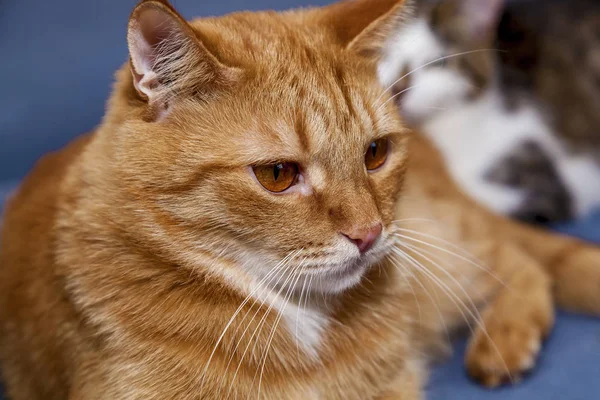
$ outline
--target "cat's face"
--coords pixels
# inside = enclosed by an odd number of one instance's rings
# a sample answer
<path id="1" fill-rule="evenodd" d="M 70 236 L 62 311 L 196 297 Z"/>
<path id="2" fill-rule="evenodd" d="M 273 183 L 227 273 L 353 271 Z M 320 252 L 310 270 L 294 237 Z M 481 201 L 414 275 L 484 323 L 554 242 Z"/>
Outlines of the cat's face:
<path id="1" fill-rule="evenodd" d="M 131 171 L 125 179 L 144 189 L 138 206 L 152 215 L 153 228 L 190 262 L 214 259 L 230 261 L 231 268 L 241 268 L 258 279 L 279 277 L 278 285 L 299 286 L 311 279 L 313 291 L 338 292 L 358 283 L 366 270 L 387 255 L 391 248 L 395 205 L 401 191 L 405 161 L 405 129 L 376 79 L 375 61 L 353 46 L 369 47 L 369 42 L 349 45 L 329 28 L 330 15 L 321 10 L 280 16 L 265 14 L 243 14 L 187 25 L 164 3 L 147 2 L 134 12 L 129 35 L 135 92 L 130 90 L 139 118 L 123 124 L 121 170 Z"/>
<path id="2" fill-rule="evenodd" d="M 394 87 L 395 99 L 403 116 L 412 124 L 419 124 L 433 117 L 437 114 L 478 98 L 494 79 L 496 54 L 494 48 L 496 24 L 502 9 L 503 0 L 423 0 L 419 5 L 416 18 L 406 25 L 388 45 L 386 58 L 379 68 L 379 74 L 383 83 Z"/>

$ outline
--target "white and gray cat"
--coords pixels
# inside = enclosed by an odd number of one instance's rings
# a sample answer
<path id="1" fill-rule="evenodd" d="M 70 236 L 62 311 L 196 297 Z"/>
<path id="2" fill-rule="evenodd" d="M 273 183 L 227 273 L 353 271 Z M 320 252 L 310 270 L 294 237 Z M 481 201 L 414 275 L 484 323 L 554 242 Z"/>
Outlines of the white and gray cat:
<path id="1" fill-rule="evenodd" d="M 477 0 L 425 0 L 416 2 L 416 15 L 389 45 L 387 58 L 380 68 L 382 82 L 395 86 L 397 102 L 405 118 L 433 140 L 444 156 L 454 178 L 467 193 L 496 212 L 536 223 L 554 222 L 584 215 L 600 205 L 600 2 L 593 0 L 531 0 L 527 1 Z"/>

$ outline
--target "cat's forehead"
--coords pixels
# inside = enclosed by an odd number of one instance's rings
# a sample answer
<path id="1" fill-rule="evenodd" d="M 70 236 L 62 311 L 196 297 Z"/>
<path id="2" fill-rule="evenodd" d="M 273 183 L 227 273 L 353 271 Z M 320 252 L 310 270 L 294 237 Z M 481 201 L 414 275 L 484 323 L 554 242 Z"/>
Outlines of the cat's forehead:
<path id="1" fill-rule="evenodd" d="M 397 114 L 390 112 L 383 89 L 377 82 L 374 66 L 364 59 L 341 48 L 326 29 L 310 23 L 307 14 L 238 13 L 221 18 L 194 21 L 193 25 L 207 47 L 223 63 L 238 67 L 246 72 L 246 79 L 235 93 L 235 111 L 230 117 L 236 125 L 229 135 L 241 155 L 258 162 L 276 159 L 298 160 L 306 157 L 328 160 L 352 156 L 358 160 L 370 141 L 399 129 Z"/>
<path id="2" fill-rule="evenodd" d="M 307 48 L 318 48 L 322 50 L 333 44 L 333 38 L 330 33 L 320 25 L 312 24 L 305 17 L 305 13 L 297 11 L 288 13 L 259 12 L 255 13 L 245 12 L 229 14 L 218 18 L 205 18 L 194 20 L 191 24 L 204 45 L 221 61 L 228 65 L 249 68 L 278 61 L 296 62 Z"/>
<path id="3" fill-rule="evenodd" d="M 256 127 L 258 134 L 249 136 L 250 141 L 259 141 L 263 144 L 265 139 L 273 144 L 273 153 L 280 154 L 290 152 L 288 158 L 299 159 L 306 157 L 325 160 L 360 155 L 372 140 L 398 130 L 399 125 L 397 118 L 389 113 L 381 88 L 376 85 L 364 85 L 353 81 L 351 74 L 347 74 L 342 67 L 337 71 L 332 66 L 322 73 L 316 70 L 309 74 L 305 71 L 301 74 L 286 68 L 277 71 L 278 81 L 265 85 L 259 80 L 256 87 L 249 89 L 256 92 L 256 102 L 250 105 L 251 110 L 264 110 L 259 116 L 263 120 Z"/>

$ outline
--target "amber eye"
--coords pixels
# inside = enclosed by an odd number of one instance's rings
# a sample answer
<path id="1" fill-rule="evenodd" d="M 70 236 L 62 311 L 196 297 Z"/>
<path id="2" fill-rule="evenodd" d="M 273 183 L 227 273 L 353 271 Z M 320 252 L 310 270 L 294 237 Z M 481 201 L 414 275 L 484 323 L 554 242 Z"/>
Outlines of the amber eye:
<path id="1" fill-rule="evenodd" d="M 388 139 L 384 138 L 373 141 L 369 146 L 365 155 L 365 163 L 367 170 L 371 171 L 376 169 L 382 166 L 385 162 L 387 158 L 388 152 Z"/>
<path id="2" fill-rule="evenodd" d="M 253 171 L 257 179 L 263 187 L 272 192 L 278 193 L 284 191 L 290 187 L 295 183 L 298 172 L 298 166 L 294 163 L 279 163 L 275 164 L 258 166 L 253 166 Z"/>

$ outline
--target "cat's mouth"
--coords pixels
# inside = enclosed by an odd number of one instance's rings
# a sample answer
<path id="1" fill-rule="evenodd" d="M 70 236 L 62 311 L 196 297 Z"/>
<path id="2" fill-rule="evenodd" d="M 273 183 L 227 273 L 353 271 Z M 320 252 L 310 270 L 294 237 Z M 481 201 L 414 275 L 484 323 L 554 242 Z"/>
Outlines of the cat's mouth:
<path id="1" fill-rule="evenodd" d="M 344 241 L 326 251 L 320 253 L 327 253 L 326 257 L 309 256 L 296 249 L 291 255 L 278 262 L 276 266 L 259 272 L 259 278 L 266 281 L 268 285 L 283 291 L 287 288 L 299 292 L 317 292 L 335 295 L 360 284 L 369 270 L 377 265 L 390 254 L 393 247 L 393 242 L 388 235 L 383 234 L 368 251 L 361 253 Z"/>
<path id="2" fill-rule="evenodd" d="M 361 262 L 355 262 L 343 265 L 323 267 L 312 274 L 316 277 L 315 282 L 314 290 L 320 291 L 325 293 L 336 294 L 352 287 L 360 283 L 362 279 L 369 267 L 368 264 Z"/>
<path id="3" fill-rule="evenodd" d="M 349 258 L 343 262 L 320 266 L 313 271 L 313 274 L 319 278 L 315 280 L 320 282 L 318 290 L 333 294 L 341 292 L 354 286 L 360 283 L 368 270 L 383 260 L 391 251 L 387 241 L 382 241 L 367 252 L 363 254 Z"/>

